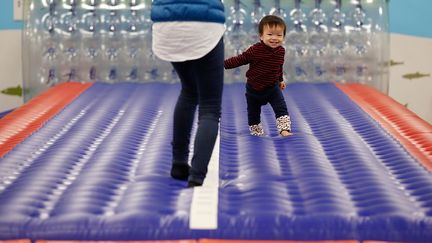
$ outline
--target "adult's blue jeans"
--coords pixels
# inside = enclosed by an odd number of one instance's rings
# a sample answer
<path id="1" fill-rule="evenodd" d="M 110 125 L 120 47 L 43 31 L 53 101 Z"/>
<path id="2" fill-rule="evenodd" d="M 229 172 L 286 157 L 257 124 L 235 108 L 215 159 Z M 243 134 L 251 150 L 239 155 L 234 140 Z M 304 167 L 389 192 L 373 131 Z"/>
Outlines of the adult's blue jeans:
<path id="1" fill-rule="evenodd" d="M 217 136 L 218 132 L 221 113 L 221 105 L 223 88 L 224 66 L 223 68 L 224 56 L 224 44 L 222 38 L 215 48 L 203 57 L 195 60 L 180 62 L 173 62 L 172 64 L 180 79 L 181 83 L 181 90 L 175 107 L 173 123 L 173 138 L 172 143 L 173 163 L 182 164 L 187 164 L 188 160 L 190 142 L 192 129 L 196 111 L 198 106 L 198 125 L 194 140 L 193 155 L 188 180 L 202 184 L 207 173 L 207 169 Z"/>

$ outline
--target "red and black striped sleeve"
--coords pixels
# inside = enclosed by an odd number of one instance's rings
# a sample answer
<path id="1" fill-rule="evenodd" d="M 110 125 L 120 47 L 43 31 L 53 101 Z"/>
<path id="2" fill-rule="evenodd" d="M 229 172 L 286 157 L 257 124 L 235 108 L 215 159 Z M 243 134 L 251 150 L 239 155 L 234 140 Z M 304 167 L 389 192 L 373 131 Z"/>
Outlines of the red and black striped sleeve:
<path id="1" fill-rule="evenodd" d="M 244 52 L 236 56 L 234 56 L 225 60 L 224 63 L 224 68 L 226 69 L 230 69 L 238 67 L 244 65 L 249 64 L 251 61 L 251 57 L 253 57 L 254 48 L 252 46 Z"/>

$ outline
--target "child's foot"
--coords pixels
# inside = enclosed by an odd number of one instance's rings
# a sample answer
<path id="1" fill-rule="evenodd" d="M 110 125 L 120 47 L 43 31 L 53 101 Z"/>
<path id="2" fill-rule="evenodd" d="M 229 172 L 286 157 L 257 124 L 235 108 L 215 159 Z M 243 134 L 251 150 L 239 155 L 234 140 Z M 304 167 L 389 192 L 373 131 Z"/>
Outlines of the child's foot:
<path id="1" fill-rule="evenodd" d="M 261 123 L 254 125 L 250 125 L 249 128 L 250 134 L 256 136 L 263 136 L 264 134 L 263 128 Z"/>
<path id="2" fill-rule="evenodd" d="M 284 137 L 292 135 L 292 133 L 286 130 L 284 130 L 280 132 L 281 136 L 285 136 Z"/>
<path id="3" fill-rule="evenodd" d="M 175 178 L 174 179 L 186 181 L 188 178 L 189 174 L 189 170 L 190 166 L 187 164 L 182 164 L 174 163 L 172 164 L 171 173 L 171 177 Z"/>

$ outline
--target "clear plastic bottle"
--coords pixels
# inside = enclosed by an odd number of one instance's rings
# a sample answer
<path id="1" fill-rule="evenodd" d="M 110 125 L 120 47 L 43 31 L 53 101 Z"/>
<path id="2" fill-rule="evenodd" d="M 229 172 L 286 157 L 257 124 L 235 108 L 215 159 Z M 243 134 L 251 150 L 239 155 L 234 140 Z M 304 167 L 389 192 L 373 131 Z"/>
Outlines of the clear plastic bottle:
<path id="1" fill-rule="evenodd" d="M 275 15 L 280 17 L 285 20 L 286 19 L 288 18 L 288 15 L 286 11 L 281 7 L 280 0 L 274 0 L 273 7 L 270 9 L 269 14 L 271 15 Z"/>
<path id="2" fill-rule="evenodd" d="M 86 10 L 82 15 L 82 19 L 80 29 L 82 35 L 81 50 L 81 60 L 79 69 L 80 77 L 83 82 L 94 81 L 100 81 L 100 67 L 98 67 L 98 61 L 100 58 L 102 50 L 101 49 L 101 22 L 99 14 L 96 11 L 98 2 L 91 0 L 85 8 Z"/>
<path id="3" fill-rule="evenodd" d="M 345 13 L 343 13 L 341 9 L 342 5 L 341 0 L 336 0 L 335 5 L 331 13 L 329 20 L 330 21 L 329 26 L 329 54 L 332 61 L 330 69 L 331 70 L 329 79 L 330 81 L 345 82 L 347 81 L 347 62 L 346 58 L 347 40 L 345 29 Z"/>
<path id="4" fill-rule="evenodd" d="M 59 64 L 61 57 L 60 43 L 61 39 L 59 32 L 60 22 L 57 9 L 57 3 L 54 1 L 48 1 L 47 4 L 48 12 L 41 17 L 42 30 L 39 36 L 41 42 L 39 43 L 42 45 L 41 52 L 40 68 L 38 69 L 37 78 L 39 83 L 49 86 L 55 85 L 55 84 L 60 82 L 59 68 Z"/>
<path id="5" fill-rule="evenodd" d="M 309 36 L 308 38 L 310 46 L 310 55 L 311 61 L 310 65 L 311 79 L 316 82 L 320 82 L 327 81 L 327 69 L 326 60 L 328 40 L 328 29 L 326 25 L 327 20 L 324 12 L 321 7 L 321 0 L 315 0 L 315 7 L 310 11 L 309 16 L 310 25 L 309 32 Z"/>
<path id="6" fill-rule="evenodd" d="M 250 40 L 247 29 L 245 19 L 246 21 L 247 12 L 242 6 L 242 2 L 239 0 L 235 0 L 233 4 L 230 9 L 230 17 L 228 17 L 228 21 L 227 31 L 225 32 L 226 56 L 229 57 L 237 55 L 241 53 L 247 49 L 251 45 Z M 226 71 L 227 77 L 228 82 L 240 82 L 244 80 L 245 70 L 244 66 L 231 69 Z"/>
<path id="7" fill-rule="evenodd" d="M 112 83 L 118 82 L 121 78 L 120 74 L 120 70 L 118 68 L 118 64 L 120 63 L 121 55 L 121 49 L 123 45 L 123 40 L 120 15 L 119 16 L 118 10 L 109 10 L 105 16 L 107 20 L 103 23 L 104 25 L 104 29 L 102 33 L 102 45 L 103 55 L 101 55 L 103 65 L 101 68 L 102 79 L 107 82 Z M 112 4 L 118 3 L 114 0 L 110 0 Z"/>
<path id="8" fill-rule="evenodd" d="M 142 33 L 141 29 L 142 25 L 141 23 L 141 19 L 138 15 L 137 10 L 130 10 L 130 15 L 128 19 L 127 24 L 126 47 L 125 70 L 125 80 L 130 81 L 137 82 L 140 77 L 140 70 L 138 67 L 140 60 L 141 47 L 143 42 L 142 37 Z"/>
<path id="9" fill-rule="evenodd" d="M 370 72 L 370 65 L 372 60 L 367 61 L 370 54 L 371 44 L 371 25 L 364 10 L 360 0 L 356 0 L 353 5 L 354 9 L 350 12 L 350 29 L 348 37 L 349 41 L 349 47 L 350 51 L 349 55 L 351 60 L 350 77 L 350 82 L 363 83 L 368 83 L 371 81 Z"/>
<path id="10" fill-rule="evenodd" d="M 248 34 L 249 38 L 249 43 L 252 44 L 258 41 L 259 41 L 259 36 L 258 29 L 259 23 L 264 16 L 266 16 L 266 13 L 264 8 L 260 0 L 254 0 L 253 7 L 253 8 L 250 14 L 251 24 L 251 26 Z"/>
<path id="11" fill-rule="evenodd" d="M 77 15 L 77 0 L 66 0 L 63 5 L 67 11 L 62 14 L 60 18 L 62 34 L 61 47 L 62 53 L 60 73 L 60 82 L 78 81 L 82 79 L 79 76 L 79 71 L 78 66 L 80 61 L 80 57 L 81 35 L 78 27 L 80 24 L 80 20 Z"/>
<path id="12" fill-rule="evenodd" d="M 308 68 L 308 37 L 307 28 L 305 24 L 306 16 L 302 10 L 300 5 L 302 1 L 298 0 L 295 0 L 295 7 L 290 13 L 290 22 L 292 29 L 288 31 L 286 39 L 288 46 L 287 51 L 288 53 L 286 61 L 290 63 L 288 66 L 289 68 L 288 72 L 290 75 L 292 81 L 297 82 L 306 82 L 310 76 Z"/>
<path id="13" fill-rule="evenodd" d="M 43 41 L 44 45 L 43 50 L 44 52 L 42 56 L 41 63 L 41 67 L 38 73 L 38 78 L 39 82 L 45 85 L 50 86 L 54 85 L 60 81 L 58 71 L 59 67 L 58 62 L 59 64 L 59 56 L 60 52 L 59 47 L 57 43 L 58 39 L 58 35 L 56 35 L 54 31 L 50 33 L 45 33 Z"/>

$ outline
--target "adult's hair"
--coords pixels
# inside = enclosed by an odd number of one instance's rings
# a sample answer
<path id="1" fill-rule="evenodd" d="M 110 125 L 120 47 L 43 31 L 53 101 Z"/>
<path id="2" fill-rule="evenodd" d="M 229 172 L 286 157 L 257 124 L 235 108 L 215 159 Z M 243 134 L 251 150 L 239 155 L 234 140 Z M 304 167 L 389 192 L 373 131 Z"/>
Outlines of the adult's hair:
<path id="1" fill-rule="evenodd" d="M 284 21 L 281 17 L 274 15 L 268 15 L 264 17 L 260 21 L 258 29 L 259 30 L 259 34 L 262 35 L 263 33 L 264 26 L 269 26 L 270 28 L 274 27 L 279 26 L 283 28 L 284 36 L 286 35 L 286 25 Z"/>

